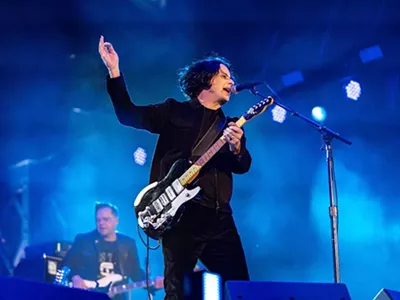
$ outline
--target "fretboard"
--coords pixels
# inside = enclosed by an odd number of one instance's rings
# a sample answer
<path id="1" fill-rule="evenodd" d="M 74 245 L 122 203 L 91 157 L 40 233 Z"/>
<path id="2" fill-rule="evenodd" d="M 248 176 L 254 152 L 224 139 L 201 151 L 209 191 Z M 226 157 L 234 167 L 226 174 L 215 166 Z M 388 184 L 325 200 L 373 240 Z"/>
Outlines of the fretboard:
<path id="1" fill-rule="evenodd" d="M 113 295 L 122 293 L 136 289 L 141 288 L 145 288 L 147 285 L 146 281 L 140 281 L 138 282 L 129 283 L 125 284 L 116 286 L 111 288 L 110 293 L 110 294 L 114 294 Z M 155 284 L 155 280 L 148 280 L 148 285 L 150 286 L 154 286 Z"/>
<path id="2" fill-rule="evenodd" d="M 201 168 L 223 147 L 226 142 L 223 136 L 222 136 L 188 169 L 179 179 L 179 182 L 183 185 L 185 185 L 191 182 L 196 178 L 199 173 Z M 246 121 L 245 117 L 241 117 L 236 123 L 238 127 L 242 127 Z"/>

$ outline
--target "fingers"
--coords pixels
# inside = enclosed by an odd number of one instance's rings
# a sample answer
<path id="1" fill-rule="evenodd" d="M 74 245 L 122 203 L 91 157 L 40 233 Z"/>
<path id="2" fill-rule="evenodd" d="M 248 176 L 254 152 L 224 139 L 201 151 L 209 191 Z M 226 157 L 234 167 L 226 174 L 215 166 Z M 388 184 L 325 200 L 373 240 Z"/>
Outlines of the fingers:
<path id="1" fill-rule="evenodd" d="M 243 133 L 243 130 L 239 127 L 238 127 L 236 123 L 232 122 L 231 122 L 229 123 L 228 124 L 230 129 L 234 131 L 234 132 Z"/>
<path id="2" fill-rule="evenodd" d="M 225 130 L 228 130 L 228 132 L 233 134 L 234 135 L 238 138 L 240 139 L 241 138 L 243 134 L 243 130 L 239 127 L 235 124 L 237 123 L 230 122 L 228 125 L 230 126 Z"/>
<path id="3" fill-rule="evenodd" d="M 103 37 L 104 36 L 101 36 L 99 41 L 98 50 L 98 51 L 101 55 L 101 49 L 104 47 L 102 47 L 104 42 Z"/>
<path id="4" fill-rule="evenodd" d="M 115 51 L 111 43 L 107 42 L 105 42 L 104 45 L 104 49 L 107 49 L 109 53 L 113 54 L 114 52 L 115 54 Z"/>
<path id="5" fill-rule="evenodd" d="M 99 48 L 98 50 L 101 55 L 104 55 L 108 53 L 115 53 L 115 51 L 111 43 L 107 42 L 104 42 L 104 36 L 100 36 L 99 44 Z"/>
<path id="6" fill-rule="evenodd" d="M 101 35 L 99 43 L 99 48 L 98 50 L 101 57 L 104 58 L 107 53 L 105 46 L 104 39 L 103 35 L 102 37 Z"/>
<path id="7" fill-rule="evenodd" d="M 236 126 L 231 126 L 227 128 L 229 129 L 229 130 L 236 135 L 240 137 L 243 135 L 243 130 L 240 128 Z"/>
<path id="8" fill-rule="evenodd" d="M 236 145 L 240 142 L 243 135 L 243 130 L 239 127 L 238 127 L 236 123 L 232 122 L 228 123 L 229 127 L 224 130 L 223 134 L 225 139 L 228 143 L 232 145 Z"/>
<path id="9" fill-rule="evenodd" d="M 239 134 L 229 129 L 231 128 L 226 128 L 223 133 L 225 140 L 229 143 L 234 145 L 240 142 L 241 136 L 241 134 Z"/>

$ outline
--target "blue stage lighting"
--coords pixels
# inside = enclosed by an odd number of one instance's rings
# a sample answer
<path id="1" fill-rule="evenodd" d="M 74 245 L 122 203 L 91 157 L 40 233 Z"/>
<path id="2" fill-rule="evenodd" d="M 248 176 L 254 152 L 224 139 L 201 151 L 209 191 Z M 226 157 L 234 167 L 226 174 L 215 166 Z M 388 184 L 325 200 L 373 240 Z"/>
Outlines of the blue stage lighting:
<path id="1" fill-rule="evenodd" d="M 359 83 L 355 81 L 351 80 L 347 85 L 345 88 L 346 90 L 347 98 L 354 100 L 358 100 L 361 94 L 361 87 Z"/>
<path id="2" fill-rule="evenodd" d="M 204 272 L 203 275 L 203 300 L 221 300 L 222 298 L 221 294 L 222 290 L 221 283 L 221 278 L 219 274 L 210 273 L 208 272 Z"/>
<path id="3" fill-rule="evenodd" d="M 321 122 L 325 120 L 326 118 L 326 112 L 324 108 L 317 106 L 312 109 L 312 116 L 316 121 Z"/>
<path id="4" fill-rule="evenodd" d="M 365 63 L 370 62 L 370 61 L 379 59 L 383 57 L 383 54 L 381 49 L 379 45 L 377 45 L 361 50 L 359 53 L 359 55 L 363 63 Z"/>
<path id="5" fill-rule="evenodd" d="M 281 76 L 282 81 L 285 86 L 291 86 L 295 85 L 304 81 L 303 75 L 301 71 L 295 71 Z"/>
<path id="6" fill-rule="evenodd" d="M 275 105 L 275 106 L 271 111 L 273 120 L 276 122 L 281 123 L 283 123 L 286 118 L 286 110 L 279 106 Z"/>
<path id="7" fill-rule="evenodd" d="M 135 162 L 136 163 L 139 165 L 143 166 L 145 164 L 147 156 L 147 154 L 145 150 L 143 148 L 139 147 L 133 154 Z"/>

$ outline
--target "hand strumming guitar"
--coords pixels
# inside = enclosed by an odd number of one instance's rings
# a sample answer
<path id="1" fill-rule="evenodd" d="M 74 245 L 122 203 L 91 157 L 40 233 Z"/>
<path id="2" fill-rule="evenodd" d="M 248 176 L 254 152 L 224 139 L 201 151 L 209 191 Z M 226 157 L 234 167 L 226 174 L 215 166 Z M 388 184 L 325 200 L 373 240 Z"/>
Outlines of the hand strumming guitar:
<path id="1" fill-rule="evenodd" d="M 87 289 L 89 288 L 85 285 L 85 284 L 83 279 L 78 275 L 76 275 L 72 277 L 72 285 L 74 288 Z"/>

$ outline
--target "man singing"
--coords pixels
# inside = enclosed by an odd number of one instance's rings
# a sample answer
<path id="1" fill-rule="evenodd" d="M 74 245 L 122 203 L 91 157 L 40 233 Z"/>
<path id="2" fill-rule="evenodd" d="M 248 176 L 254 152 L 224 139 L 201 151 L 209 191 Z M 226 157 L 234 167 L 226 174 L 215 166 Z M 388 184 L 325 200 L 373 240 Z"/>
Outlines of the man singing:
<path id="1" fill-rule="evenodd" d="M 115 231 L 119 221 L 117 207 L 109 203 L 97 203 L 95 209 L 96 229 L 88 233 L 77 235 L 72 246 L 62 264 L 71 269 L 72 284 L 74 288 L 91 289 L 96 289 L 100 291 L 108 292 L 108 285 L 113 276 L 116 281 L 113 282 L 115 286 L 126 283 L 126 277 L 133 281 L 145 281 L 145 272 L 140 268 L 135 241 L 131 238 Z M 114 296 L 113 300 L 129 299 L 129 293 L 122 293 Z M 140 292 L 144 295 L 144 289 Z M 118 278 L 120 274 L 122 280 Z M 154 293 L 154 287 L 151 292 Z"/>
<path id="2" fill-rule="evenodd" d="M 123 125 L 146 130 L 159 136 L 151 169 L 150 182 L 158 181 L 164 178 L 172 165 L 179 158 L 190 158 L 194 149 L 211 128 L 218 130 L 224 128 L 223 133 L 227 143 L 203 168 L 194 185 L 201 187 L 201 191 L 197 198 L 186 203 L 184 214 L 178 223 L 164 234 L 162 241 L 164 260 L 164 284 L 166 295 L 165 300 L 183 299 L 183 285 L 184 273 L 192 271 L 199 258 L 209 271 L 220 274 L 223 280 L 249 280 L 248 269 L 240 237 L 237 231 L 229 202 L 232 194 L 232 173 L 241 174 L 248 172 L 251 164 L 251 157 L 246 147 L 246 141 L 243 131 L 234 123 L 237 119 L 226 117 L 220 107 L 230 100 L 230 89 L 234 83 L 230 70 L 230 64 L 224 58 L 212 57 L 194 62 L 182 70 L 179 75 L 179 84 L 182 92 L 190 100 L 183 102 L 170 98 L 156 105 L 138 106 L 132 103 L 126 87 L 123 75 L 119 68 L 119 58 L 112 45 L 101 36 L 99 43 L 99 53 L 108 70 L 107 89 L 119 121 Z"/>

